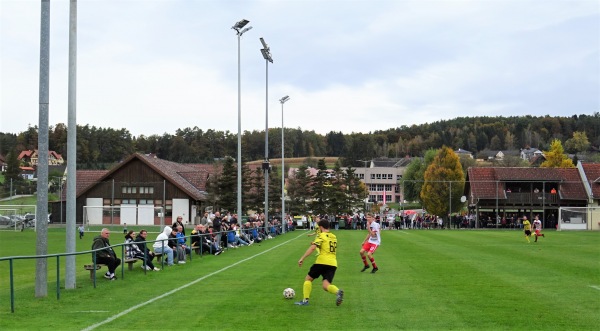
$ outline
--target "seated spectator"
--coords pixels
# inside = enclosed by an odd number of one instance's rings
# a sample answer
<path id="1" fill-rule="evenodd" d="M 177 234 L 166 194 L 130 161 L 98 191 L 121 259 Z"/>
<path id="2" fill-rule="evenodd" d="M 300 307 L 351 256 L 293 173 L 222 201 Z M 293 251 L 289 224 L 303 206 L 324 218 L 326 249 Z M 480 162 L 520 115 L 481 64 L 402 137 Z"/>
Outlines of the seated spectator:
<path id="1" fill-rule="evenodd" d="M 142 258 L 144 257 L 146 258 L 141 260 L 146 263 L 142 267 L 148 270 L 159 271 L 160 269 L 155 267 L 152 262 L 155 256 L 154 252 L 153 252 L 146 247 L 147 230 L 142 229 L 136 237 L 134 242 L 137 248 L 141 254 Z M 129 231 L 132 232 L 134 231 Z"/>
<path id="2" fill-rule="evenodd" d="M 121 264 L 121 260 L 117 257 L 109 242 L 110 231 L 106 228 L 103 228 L 100 235 L 94 238 L 92 248 L 92 250 L 100 250 L 95 252 L 96 256 L 96 264 L 106 264 L 108 268 L 108 272 L 103 276 L 110 280 L 116 280 L 115 271 L 117 267 Z"/>
<path id="3" fill-rule="evenodd" d="M 171 229 L 171 233 L 168 238 L 168 245 L 173 251 L 175 256 L 176 254 L 178 262 L 178 264 L 185 264 L 186 262 L 186 252 L 185 248 L 179 245 L 179 240 L 177 236 L 178 231 L 175 229 Z"/>
<path id="4" fill-rule="evenodd" d="M 206 252 L 210 254 L 218 255 L 223 252 L 212 242 L 210 235 L 206 229 L 205 225 L 199 224 L 192 232 L 191 243 L 192 241 L 191 248 L 195 249 L 200 248 L 201 253 Z"/>
<path id="5" fill-rule="evenodd" d="M 187 242 L 187 238 L 185 237 L 185 233 L 183 233 L 183 228 L 180 226 L 178 226 L 176 235 L 178 239 L 179 246 L 183 248 L 185 250 L 186 254 L 190 254 L 191 253 L 191 249 L 188 246 L 186 242 Z"/>
<path id="6" fill-rule="evenodd" d="M 168 238 L 172 231 L 172 228 L 166 225 L 162 232 L 157 236 L 156 241 L 153 245 L 154 250 L 156 253 L 160 253 L 167 256 L 166 260 L 169 266 L 172 266 L 174 263 L 173 256 L 173 252 L 172 248 L 168 244 Z"/>
<path id="7" fill-rule="evenodd" d="M 232 245 L 237 248 L 237 247 L 241 245 L 244 246 L 248 246 L 249 244 L 250 243 L 246 241 L 241 238 L 240 235 L 241 234 L 237 227 L 237 224 L 233 224 L 228 232 L 228 244 Z"/>

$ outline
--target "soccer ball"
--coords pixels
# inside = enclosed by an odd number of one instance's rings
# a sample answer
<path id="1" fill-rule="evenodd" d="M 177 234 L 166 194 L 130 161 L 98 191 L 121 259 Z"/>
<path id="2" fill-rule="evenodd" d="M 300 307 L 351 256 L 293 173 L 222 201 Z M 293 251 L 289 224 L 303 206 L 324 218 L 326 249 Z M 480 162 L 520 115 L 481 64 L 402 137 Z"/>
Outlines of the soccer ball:
<path id="1" fill-rule="evenodd" d="M 285 299 L 293 299 L 295 297 L 295 293 L 294 289 L 291 288 L 287 288 L 283 290 L 283 295 Z"/>

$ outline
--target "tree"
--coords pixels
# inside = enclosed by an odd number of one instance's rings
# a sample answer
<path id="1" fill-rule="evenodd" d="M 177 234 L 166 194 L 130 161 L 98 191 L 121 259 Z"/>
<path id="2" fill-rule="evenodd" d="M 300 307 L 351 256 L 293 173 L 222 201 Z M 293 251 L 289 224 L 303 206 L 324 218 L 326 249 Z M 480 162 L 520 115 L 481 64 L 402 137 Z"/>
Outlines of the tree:
<path id="1" fill-rule="evenodd" d="M 349 207 L 348 211 L 361 208 L 364 206 L 364 201 L 368 196 L 368 191 L 366 187 L 355 174 L 355 169 L 348 167 L 346 169 L 344 177 L 346 181 L 348 207 Z"/>
<path id="2" fill-rule="evenodd" d="M 578 131 L 573 133 L 573 137 L 569 139 L 565 142 L 565 148 L 567 152 L 574 153 L 584 152 L 588 150 L 590 146 L 590 143 L 587 136 L 585 132 Z"/>
<path id="3" fill-rule="evenodd" d="M 419 158 L 414 158 L 408 166 L 403 176 L 402 181 L 404 192 L 404 199 L 410 201 L 420 201 L 420 194 L 423 184 L 425 171 L 434 158 L 437 151 L 433 149 L 430 149 L 425 152 L 425 156 L 423 159 Z"/>
<path id="4" fill-rule="evenodd" d="M 324 159 L 320 159 L 317 166 L 317 174 L 312 179 L 312 197 L 313 199 L 310 205 L 314 214 L 324 214 L 329 212 L 330 201 L 329 198 L 331 198 L 327 195 L 328 189 L 331 185 L 327 177 L 328 175 L 326 164 Z"/>
<path id="5" fill-rule="evenodd" d="M 292 177 L 288 181 L 288 196 L 292 202 L 292 206 L 290 206 L 290 213 L 294 210 L 300 213 L 305 213 L 309 210 L 306 202 L 311 198 L 311 179 L 309 175 L 308 168 L 307 164 L 302 164 L 298 169 Z"/>
<path id="6" fill-rule="evenodd" d="M 570 160 L 564 152 L 562 144 L 559 139 L 554 139 L 550 146 L 550 150 L 544 152 L 545 160 L 539 167 L 552 168 L 571 168 L 575 167 L 571 159 Z"/>
<path id="7" fill-rule="evenodd" d="M 429 213 L 440 216 L 448 215 L 453 212 L 459 211 L 463 205 L 460 199 L 463 193 L 465 183 L 464 174 L 458 156 L 449 147 L 443 146 L 437 153 L 425 172 L 424 177 L 424 183 L 420 194 L 424 207 Z"/>
<path id="8" fill-rule="evenodd" d="M 231 212 L 235 211 L 237 207 L 237 170 L 234 164 L 234 159 L 231 157 L 226 157 L 223 166 L 220 178 L 218 183 L 219 191 L 220 208 Z"/>

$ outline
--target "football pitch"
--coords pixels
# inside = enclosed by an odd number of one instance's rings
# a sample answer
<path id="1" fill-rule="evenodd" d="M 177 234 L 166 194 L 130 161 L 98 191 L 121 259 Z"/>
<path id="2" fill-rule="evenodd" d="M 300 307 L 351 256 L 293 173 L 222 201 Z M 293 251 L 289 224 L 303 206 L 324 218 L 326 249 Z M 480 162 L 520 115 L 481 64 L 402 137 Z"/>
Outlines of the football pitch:
<path id="1" fill-rule="evenodd" d="M 362 262 L 358 253 L 366 232 L 345 230 L 333 231 L 338 237 L 338 269 L 333 283 L 346 292 L 342 306 L 335 305 L 335 296 L 322 290 L 320 279 L 315 280 L 309 306 L 296 306 L 293 302 L 302 298 L 302 282 L 315 256 L 307 258 L 301 269 L 296 263 L 311 242 L 302 230 L 287 233 L 262 243 L 227 251 L 219 256 L 193 255 L 188 263 L 145 274 L 137 262 L 133 271 L 125 270 L 123 279 L 119 268 L 116 282 L 102 278 L 105 268 L 98 271 L 96 289 L 83 265 L 90 263 L 90 255 L 77 256 L 77 289 L 64 290 L 64 258 L 61 259 L 61 283 L 60 300 L 56 299 L 56 258 L 48 260 L 48 297 L 35 299 L 35 260 L 14 260 L 15 312 L 11 314 L 8 261 L 0 261 L 0 330 L 114 330 L 131 329 L 138 330 L 416 330 L 597 330 L 600 323 L 600 232 L 564 232 L 546 231 L 546 237 L 528 244 L 520 230 L 434 230 L 382 231 L 382 245 L 375 254 L 379 269 L 378 273 L 361 272 Z M 0 256 L 35 255 L 35 232 L 28 230 L 24 232 L 0 231 Z M 65 252 L 65 229 L 48 229 L 49 253 Z M 89 250 L 94 233 L 90 232 L 77 242 L 77 251 Z M 124 242 L 120 229 L 115 227 L 111 239 L 112 245 Z M 290 300 L 283 299 L 282 290 L 288 287 L 295 289 L 297 298 Z M 147 238 L 154 240 L 157 234 L 151 233 Z"/>

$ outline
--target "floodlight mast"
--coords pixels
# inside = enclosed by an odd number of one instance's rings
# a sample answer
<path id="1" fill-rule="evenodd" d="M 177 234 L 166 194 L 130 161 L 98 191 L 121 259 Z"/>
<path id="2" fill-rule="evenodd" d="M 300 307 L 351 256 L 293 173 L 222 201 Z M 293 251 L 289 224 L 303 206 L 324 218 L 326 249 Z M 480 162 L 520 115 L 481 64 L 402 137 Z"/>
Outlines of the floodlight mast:
<path id="1" fill-rule="evenodd" d="M 281 211 L 282 219 L 282 229 L 285 234 L 287 227 L 287 223 L 285 217 L 285 165 L 284 161 L 285 157 L 284 138 L 284 103 L 291 99 L 286 95 L 279 100 L 282 106 L 282 121 L 281 142 L 282 150 L 281 155 L 282 165 L 281 170 L 282 168 L 282 176 L 281 181 L 282 189 L 281 193 L 282 205 Z"/>
<path id="2" fill-rule="evenodd" d="M 249 22 L 248 20 L 244 19 L 235 24 L 232 28 L 236 31 L 238 42 L 238 116 L 237 157 L 237 213 L 238 221 L 241 227 L 243 217 L 242 204 L 242 161 L 242 155 L 241 151 L 242 147 L 241 138 L 241 76 L 240 53 L 240 40 L 242 35 L 246 32 L 252 29 L 252 26 L 245 27 Z"/>
<path id="3" fill-rule="evenodd" d="M 265 159 L 263 162 L 263 168 L 265 180 L 264 208 L 265 218 L 265 233 L 268 233 L 268 226 L 269 220 L 268 209 L 269 205 L 268 198 L 269 191 L 268 189 L 269 177 L 269 173 L 270 167 L 268 155 L 268 90 L 268 66 L 269 62 L 273 63 L 272 57 L 270 53 L 270 50 L 263 38 L 261 36 L 260 40 L 264 48 L 260 50 L 266 62 L 266 106 L 265 129 Z"/>

